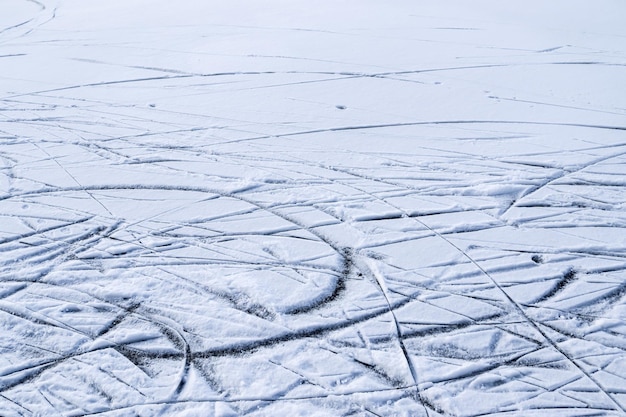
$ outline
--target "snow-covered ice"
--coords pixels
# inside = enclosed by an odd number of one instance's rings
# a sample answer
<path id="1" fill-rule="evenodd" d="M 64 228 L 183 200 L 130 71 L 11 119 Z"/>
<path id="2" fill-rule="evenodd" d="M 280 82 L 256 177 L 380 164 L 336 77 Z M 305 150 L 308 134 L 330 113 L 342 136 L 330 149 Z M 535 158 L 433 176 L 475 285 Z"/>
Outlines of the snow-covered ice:
<path id="1" fill-rule="evenodd" d="M 163 1 L 0 0 L 0 416 L 573 416 L 624 415 L 626 407 L 626 3 L 622 1 L 371 0 Z"/>

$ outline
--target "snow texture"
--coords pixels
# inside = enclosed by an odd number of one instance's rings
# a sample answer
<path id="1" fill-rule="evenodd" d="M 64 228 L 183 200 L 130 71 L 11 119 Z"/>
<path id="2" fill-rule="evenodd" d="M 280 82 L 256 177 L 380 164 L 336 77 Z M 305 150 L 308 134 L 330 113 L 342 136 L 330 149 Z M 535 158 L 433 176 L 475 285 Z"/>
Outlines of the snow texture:
<path id="1" fill-rule="evenodd" d="M 619 416 L 626 408 L 626 1 L 368 0 L 167 1 L 161 0 L 0 0 L 0 416 L 17 416 Z"/>

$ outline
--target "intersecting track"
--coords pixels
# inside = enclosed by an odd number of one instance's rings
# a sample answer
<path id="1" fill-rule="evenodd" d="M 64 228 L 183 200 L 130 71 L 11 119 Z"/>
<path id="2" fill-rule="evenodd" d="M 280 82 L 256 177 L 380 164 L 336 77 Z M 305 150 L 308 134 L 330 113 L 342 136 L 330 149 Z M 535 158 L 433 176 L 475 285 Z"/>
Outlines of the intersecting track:
<path id="1" fill-rule="evenodd" d="M 398 21 L 397 33 L 369 21 L 365 29 L 302 30 L 273 25 L 162 26 L 130 29 L 103 15 L 96 29 L 74 29 L 79 3 L 31 3 L 0 34 L 0 64 L 26 65 L 48 41 L 63 47 L 51 55 L 50 68 L 66 68 L 68 61 L 85 71 L 45 82 L 35 72 L 3 77 L 0 103 L 0 416 L 128 416 L 135 415 L 270 416 L 277 415 L 362 416 L 624 415 L 626 407 L 626 239 L 626 105 L 621 97 L 605 95 L 608 81 L 626 69 L 625 51 L 575 46 L 512 49 L 505 39 L 498 48 L 476 33 L 471 48 L 458 31 Z M 438 45 L 427 66 L 383 56 L 365 64 L 364 57 L 289 56 L 281 53 L 211 53 L 229 64 L 209 71 L 192 63 L 205 53 L 190 54 L 196 39 L 242 36 L 249 41 L 286 33 L 311 41 L 409 42 L 412 46 Z M 162 34 L 168 66 L 157 56 L 132 60 L 118 50 L 149 51 Z M 458 17 L 453 27 L 500 31 L 495 23 Z M 568 79 L 581 76 L 589 81 L 573 96 Z M 524 77 L 528 71 L 551 80 L 549 87 Z"/>

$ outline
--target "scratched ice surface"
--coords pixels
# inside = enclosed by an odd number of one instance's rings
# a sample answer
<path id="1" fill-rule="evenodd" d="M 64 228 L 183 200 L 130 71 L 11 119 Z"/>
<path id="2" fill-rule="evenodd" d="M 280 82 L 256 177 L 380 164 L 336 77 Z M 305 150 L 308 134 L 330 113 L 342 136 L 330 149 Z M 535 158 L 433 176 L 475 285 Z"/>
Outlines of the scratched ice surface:
<path id="1" fill-rule="evenodd" d="M 626 3 L 619 1 L 374 0 L 163 1 L 0 0 L 0 416 L 574 416 L 623 415 L 626 405 L 626 27 Z"/>

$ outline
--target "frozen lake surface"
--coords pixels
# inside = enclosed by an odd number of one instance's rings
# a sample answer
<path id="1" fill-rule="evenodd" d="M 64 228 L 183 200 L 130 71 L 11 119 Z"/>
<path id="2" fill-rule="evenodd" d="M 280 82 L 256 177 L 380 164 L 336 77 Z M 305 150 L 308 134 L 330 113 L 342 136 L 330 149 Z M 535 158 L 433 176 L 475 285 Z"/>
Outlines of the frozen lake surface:
<path id="1" fill-rule="evenodd" d="M 626 407 L 626 3 L 622 1 L 371 0 L 165 1 L 0 0 L 0 416 L 17 416 L 624 416 Z"/>

